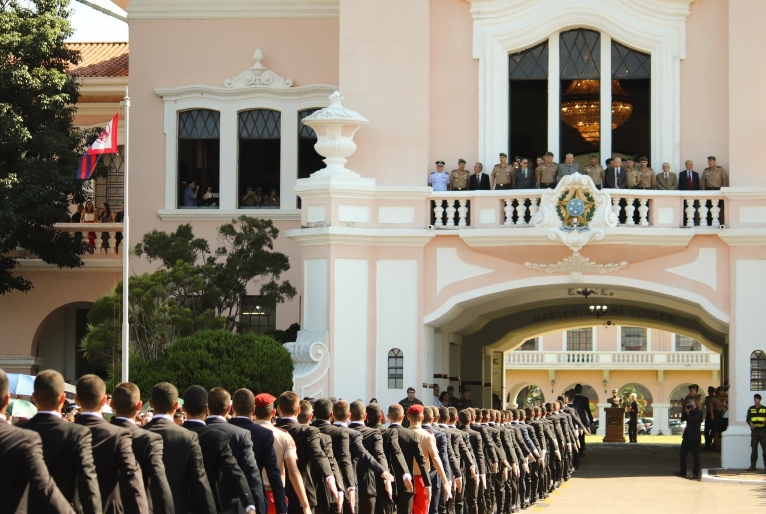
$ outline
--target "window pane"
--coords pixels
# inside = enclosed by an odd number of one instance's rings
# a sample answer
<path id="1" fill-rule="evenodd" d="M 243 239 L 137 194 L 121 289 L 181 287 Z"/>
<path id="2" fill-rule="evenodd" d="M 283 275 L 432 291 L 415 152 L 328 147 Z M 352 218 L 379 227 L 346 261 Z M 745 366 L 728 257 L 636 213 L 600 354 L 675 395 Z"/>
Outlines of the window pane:
<path id="1" fill-rule="evenodd" d="M 646 329 L 639 327 L 622 327 L 621 332 L 621 345 L 622 351 L 647 351 L 647 334 Z"/>
<path id="2" fill-rule="evenodd" d="M 509 78 L 512 80 L 547 80 L 548 74 L 548 42 L 546 41 L 536 46 L 510 55 L 509 58 Z"/>
<path id="3" fill-rule="evenodd" d="M 216 111 L 202 109 L 198 110 L 185 111 L 179 113 L 179 122 L 178 135 L 179 139 L 218 139 L 220 126 L 220 113 Z"/>
<path id="4" fill-rule="evenodd" d="M 584 328 L 567 331 L 567 351 L 593 351 L 592 338 L 593 330 L 591 326 L 587 328 Z"/>
<path id="5" fill-rule="evenodd" d="M 239 164 L 239 200 L 238 204 L 240 208 L 279 208 L 280 204 L 279 196 L 280 192 L 281 153 L 281 114 L 277 111 L 259 109 L 239 112 Z"/>
<path id="6" fill-rule="evenodd" d="M 515 350 L 517 351 L 538 351 L 538 338 L 533 338 L 525 341 L 520 347 Z"/>
<path id="7" fill-rule="evenodd" d="M 651 58 L 650 54 L 643 53 L 629 48 L 613 40 L 612 41 L 611 57 L 612 65 L 612 78 L 617 79 L 629 78 L 634 79 L 646 79 L 651 78 Z"/>
<path id="8" fill-rule="evenodd" d="M 547 151 L 547 123 L 548 103 L 547 99 L 548 83 L 548 42 L 546 41 L 529 49 L 509 55 L 509 148 L 521 156 L 530 157 L 531 163 L 535 162 L 534 157 Z"/>
<path id="9" fill-rule="evenodd" d="M 560 70 L 562 79 L 600 79 L 600 32 L 584 29 L 577 29 L 561 33 L 560 38 Z"/>
<path id="10" fill-rule="evenodd" d="M 696 340 L 689 337 L 677 334 L 675 337 L 676 339 L 676 351 L 695 351 L 699 352 L 702 351 L 702 346 L 700 342 Z"/>
<path id="11" fill-rule="evenodd" d="M 274 302 L 259 296 L 246 296 L 242 304 L 242 310 L 240 314 L 240 321 L 241 329 L 243 333 L 249 332 L 262 334 L 276 329 L 276 306 Z"/>
<path id="12" fill-rule="evenodd" d="M 239 137 L 251 139 L 280 139 L 281 121 L 281 113 L 278 111 L 260 109 L 239 112 Z"/>
<path id="13" fill-rule="evenodd" d="M 662 167 L 657 163 L 652 163 L 651 146 L 651 56 L 625 46 L 612 40 L 611 55 L 613 84 L 612 93 L 613 100 L 612 111 L 612 143 L 613 153 L 623 156 L 630 156 L 636 159 L 642 156 L 649 158 L 649 167 L 657 170 Z"/>
<path id="14" fill-rule="evenodd" d="M 317 153 L 314 147 L 317 141 L 316 133 L 309 127 L 304 124 L 300 121 L 319 109 L 310 109 L 298 112 L 299 121 L 298 126 L 298 179 L 307 178 L 313 173 L 325 167 L 322 156 Z"/>
<path id="15" fill-rule="evenodd" d="M 220 157 L 220 144 L 218 139 L 178 139 L 178 173 L 179 179 L 178 206 L 187 208 L 202 207 L 217 208 L 219 203 Z M 191 182 L 195 182 L 195 190 L 190 189 Z"/>

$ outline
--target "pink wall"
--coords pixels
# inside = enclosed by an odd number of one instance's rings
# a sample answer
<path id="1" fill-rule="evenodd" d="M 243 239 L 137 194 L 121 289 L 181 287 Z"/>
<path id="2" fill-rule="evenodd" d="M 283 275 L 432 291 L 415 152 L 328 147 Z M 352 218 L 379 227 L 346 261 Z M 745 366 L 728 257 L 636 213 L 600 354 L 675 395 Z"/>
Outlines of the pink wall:
<path id="1" fill-rule="evenodd" d="M 718 158 L 718 165 L 729 168 L 729 69 L 729 28 L 727 24 L 729 0 L 699 0 L 691 4 L 691 13 L 687 19 L 686 58 L 681 63 L 681 163 L 671 163 L 671 167 L 679 166 L 678 171 L 683 170 L 686 159 L 692 159 L 695 165 L 694 169 L 701 173 L 707 166 L 707 156 L 714 155 Z"/>

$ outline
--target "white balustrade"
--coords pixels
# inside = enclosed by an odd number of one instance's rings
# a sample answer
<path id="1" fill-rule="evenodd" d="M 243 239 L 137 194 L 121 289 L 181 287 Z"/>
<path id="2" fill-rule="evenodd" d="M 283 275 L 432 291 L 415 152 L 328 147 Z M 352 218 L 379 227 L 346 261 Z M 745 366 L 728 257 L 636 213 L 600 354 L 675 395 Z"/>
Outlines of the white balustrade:
<path id="1" fill-rule="evenodd" d="M 707 370 L 714 370 L 720 368 L 720 354 L 708 352 L 615 352 L 611 351 L 595 352 L 580 351 L 562 352 L 530 351 L 512 351 L 506 353 L 505 364 L 507 368 L 546 369 L 552 368 L 559 369 L 582 367 L 594 369 L 631 369 L 640 368 L 663 369 L 684 369 L 693 368 Z"/>
<path id="2" fill-rule="evenodd" d="M 53 225 L 56 230 L 73 234 L 80 234 L 83 239 L 87 241 L 88 233 L 95 232 L 95 252 L 100 253 L 102 244 L 102 234 L 107 232 L 108 236 L 107 244 L 109 252 L 106 253 L 117 254 L 117 250 L 122 250 L 122 243 L 118 249 L 116 239 L 117 233 L 121 233 L 123 227 L 123 223 L 61 223 Z"/>

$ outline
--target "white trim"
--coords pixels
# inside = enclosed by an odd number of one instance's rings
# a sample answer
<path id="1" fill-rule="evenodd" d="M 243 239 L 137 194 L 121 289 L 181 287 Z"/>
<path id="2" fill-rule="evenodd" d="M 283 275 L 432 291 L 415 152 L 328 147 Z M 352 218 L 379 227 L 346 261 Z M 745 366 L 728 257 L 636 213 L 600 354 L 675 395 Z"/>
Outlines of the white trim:
<path id="1" fill-rule="evenodd" d="M 220 112 L 220 206 L 222 211 L 243 211 L 237 214 L 251 213 L 249 209 L 237 210 L 238 173 L 237 158 L 238 151 L 237 116 L 240 111 L 255 109 L 265 109 L 281 111 L 281 149 L 280 200 L 287 210 L 294 210 L 296 203 L 295 187 L 298 179 L 298 143 L 297 122 L 298 112 L 307 109 L 324 107 L 327 103 L 327 98 L 338 88 L 330 85 L 312 85 L 283 89 L 274 89 L 267 86 L 254 86 L 236 89 L 203 85 L 190 85 L 172 88 L 156 88 L 155 93 L 162 97 L 164 102 L 165 162 L 165 212 L 177 211 L 178 192 L 177 163 L 177 118 L 179 112 L 194 109 L 210 109 Z M 205 218 L 211 209 L 200 209 L 186 215 L 192 219 Z M 233 173 L 225 172 L 234 169 Z"/>
<path id="2" fill-rule="evenodd" d="M 81 97 L 86 96 L 117 95 L 123 95 L 129 80 L 128 76 L 122 77 L 78 77 L 78 81 L 80 85 L 79 92 Z M 87 107 L 89 103 L 77 103 L 78 114 L 83 107 Z M 119 102 L 115 102 L 112 104 L 119 104 Z"/>
<path id="3" fill-rule="evenodd" d="M 199 209 L 190 208 L 186 209 L 162 209 L 158 210 L 159 217 L 164 221 L 230 221 L 242 215 L 254 218 L 263 219 L 270 219 L 276 221 L 300 221 L 301 217 L 301 210 L 297 209 L 221 209 L 201 208 Z"/>
<path id="4" fill-rule="evenodd" d="M 568 335 L 569 329 L 562 331 L 562 351 L 567 353 L 568 349 Z"/>
<path id="5" fill-rule="evenodd" d="M 611 89 L 611 77 L 612 73 L 611 64 L 611 52 L 612 38 L 608 33 L 602 32 L 600 36 L 600 49 L 601 53 L 600 64 L 600 131 L 599 149 L 600 155 L 599 164 L 603 164 L 607 156 L 611 156 L 612 140 L 612 130 L 611 126 L 612 120 L 611 104 L 612 100 Z"/>
<path id="6" fill-rule="evenodd" d="M 509 140 L 508 111 L 508 54 L 534 46 L 557 32 L 580 27 L 598 31 L 632 48 L 651 54 L 651 98 L 651 150 L 653 162 L 680 163 L 680 60 L 686 57 L 686 19 L 690 13 L 689 5 L 696 0 L 647 0 L 628 2 L 621 0 L 496 0 L 468 0 L 471 4 L 471 12 L 474 22 L 473 55 L 479 62 L 479 160 L 488 162 L 492 155 L 504 150 Z M 549 54 L 555 52 L 559 45 L 549 45 Z M 549 81 L 551 74 L 558 75 L 557 70 L 549 70 Z M 630 23 L 624 24 L 615 21 L 629 19 Z"/>
<path id="7" fill-rule="evenodd" d="M 41 259 L 33 258 L 29 259 L 21 258 L 16 260 L 17 266 L 27 272 L 34 271 L 57 272 L 61 273 L 72 272 L 76 273 L 85 272 L 118 272 L 122 270 L 123 266 L 121 253 L 119 258 L 95 259 L 83 258 L 83 266 L 76 268 L 61 268 L 55 265 L 46 263 Z"/>
<path id="8" fill-rule="evenodd" d="M 339 18 L 339 0 L 196 0 L 190 3 L 186 0 L 131 0 L 127 9 L 128 19 L 220 19 L 243 18 Z"/>
<path id="9" fill-rule="evenodd" d="M 301 246 L 323 246 L 334 245 L 357 246 L 372 246 L 379 247 L 392 246 L 423 247 L 431 241 L 435 236 L 434 232 L 426 229 L 380 229 L 354 228 L 335 226 L 318 227 L 286 230 L 284 235 Z"/>
<path id="10" fill-rule="evenodd" d="M 561 121 L 560 106 L 561 102 L 560 98 L 561 92 L 560 63 L 560 42 L 559 44 L 560 31 L 555 31 L 548 38 L 548 139 L 548 151 L 555 153 L 554 161 L 559 162 L 563 160 L 560 155 L 560 129 Z"/>
<path id="11" fill-rule="evenodd" d="M 744 246 L 766 246 L 766 229 L 729 229 L 717 234 L 719 238 L 723 240 L 729 247 Z"/>

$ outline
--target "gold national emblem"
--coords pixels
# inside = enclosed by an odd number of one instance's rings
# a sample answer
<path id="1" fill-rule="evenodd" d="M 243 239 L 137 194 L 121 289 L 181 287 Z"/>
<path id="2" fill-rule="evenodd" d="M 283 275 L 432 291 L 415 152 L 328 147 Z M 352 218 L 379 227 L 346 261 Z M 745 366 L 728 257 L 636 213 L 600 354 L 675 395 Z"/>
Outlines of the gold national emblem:
<path id="1" fill-rule="evenodd" d="M 579 188 L 567 188 L 559 197 L 556 206 L 557 213 L 562 223 L 561 229 L 568 232 L 576 231 L 581 232 L 589 230 L 589 224 L 593 218 L 596 210 L 595 200 L 589 191 Z"/>

